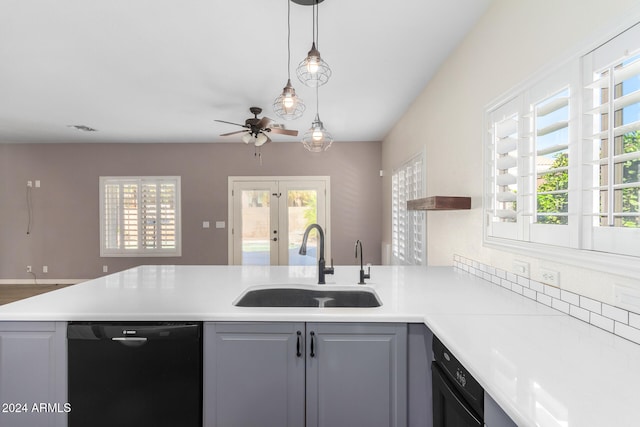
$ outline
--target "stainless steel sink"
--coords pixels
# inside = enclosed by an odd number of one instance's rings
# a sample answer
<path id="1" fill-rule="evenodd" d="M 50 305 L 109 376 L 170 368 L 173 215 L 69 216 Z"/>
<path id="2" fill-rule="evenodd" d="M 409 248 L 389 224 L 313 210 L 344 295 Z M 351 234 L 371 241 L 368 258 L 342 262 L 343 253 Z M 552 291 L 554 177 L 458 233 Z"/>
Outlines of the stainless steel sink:
<path id="1" fill-rule="evenodd" d="M 380 307 L 382 303 L 373 289 L 360 286 L 306 285 L 270 285 L 268 286 L 257 286 L 249 288 L 235 300 L 234 305 L 242 307 L 328 307 L 363 308 Z"/>

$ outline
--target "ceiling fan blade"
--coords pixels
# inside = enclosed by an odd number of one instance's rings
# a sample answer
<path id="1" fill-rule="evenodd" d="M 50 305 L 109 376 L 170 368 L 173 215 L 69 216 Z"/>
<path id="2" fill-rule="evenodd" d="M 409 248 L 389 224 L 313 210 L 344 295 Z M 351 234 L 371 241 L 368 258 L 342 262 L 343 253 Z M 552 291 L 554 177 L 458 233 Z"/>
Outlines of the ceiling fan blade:
<path id="1" fill-rule="evenodd" d="M 264 129 L 268 127 L 269 123 L 271 123 L 273 120 L 267 117 L 264 117 L 260 119 L 260 121 L 255 125 L 257 126 L 261 129 Z"/>
<path id="2" fill-rule="evenodd" d="M 230 124 L 238 126 L 244 127 L 246 128 L 247 126 L 243 124 L 240 124 L 232 122 L 221 120 L 215 120 L 213 121 L 224 123 Z"/>
<path id="3" fill-rule="evenodd" d="M 270 128 L 269 131 L 275 134 L 282 134 L 292 136 L 296 136 L 298 135 L 298 131 L 296 130 L 291 130 L 279 128 Z"/>
<path id="4" fill-rule="evenodd" d="M 242 133 L 246 133 L 248 131 L 244 130 L 240 130 L 242 131 L 237 131 L 221 134 L 219 135 L 222 136 L 229 136 Z"/>

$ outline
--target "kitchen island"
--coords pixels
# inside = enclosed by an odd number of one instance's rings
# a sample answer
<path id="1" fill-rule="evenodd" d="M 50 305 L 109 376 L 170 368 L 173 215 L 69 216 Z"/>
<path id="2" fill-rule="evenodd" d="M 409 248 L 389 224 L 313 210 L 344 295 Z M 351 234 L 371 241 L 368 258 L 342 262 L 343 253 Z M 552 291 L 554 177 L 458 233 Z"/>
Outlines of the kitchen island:
<path id="1" fill-rule="evenodd" d="M 215 322 L 280 322 L 424 324 L 443 342 L 518 426 L 633 426 L 638 424 L 635 411 L 640 403 L 636 388 L 640 380 L 640 346 L 596 328 L 546 306 L 450 267 L 412 267 L 374 266 L 366 286 L 376 291 L 383 306 L 371 308 L 267 308 L 237 307 L 232 304 L 247 287 L 272 284 L 282 286 L 315 285 L 318 271 L 313 267 L 167 266 L 142 266 L 0 307 L 0 322 L 7 324 L 82 321 L 192 321 Z M 327 281 L 334 284 L 358 287 L 358 266 L 339 266 Z M 0 392 L 4 386 L 0 378 Z"/>

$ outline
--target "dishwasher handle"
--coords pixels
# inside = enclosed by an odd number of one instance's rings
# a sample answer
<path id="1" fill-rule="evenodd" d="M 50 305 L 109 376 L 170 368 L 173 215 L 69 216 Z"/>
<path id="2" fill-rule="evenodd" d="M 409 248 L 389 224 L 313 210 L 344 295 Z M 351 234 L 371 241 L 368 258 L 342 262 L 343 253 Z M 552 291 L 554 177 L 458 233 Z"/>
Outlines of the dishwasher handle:
<path id="1" fill-rule="evenodd" d="M 127 347 L 140 347 L 146 344 L 147 342 L 147 338 L 143 337 L 113 337 L 110 339 L 114 342 L 115 342 L 119 343 Z"/>
<path id="2" fill-rule="evenodd" d="M 187 340 L 200 340 L 202 327 L 201 322 L 141 322 L 135 323 L 113 322 L 74 322 L 68 324 L 67 331 L 67 336 L 68 340 L 102 340 L 126 342 L 142 342 L 141 338 L 146 341 Z"/>

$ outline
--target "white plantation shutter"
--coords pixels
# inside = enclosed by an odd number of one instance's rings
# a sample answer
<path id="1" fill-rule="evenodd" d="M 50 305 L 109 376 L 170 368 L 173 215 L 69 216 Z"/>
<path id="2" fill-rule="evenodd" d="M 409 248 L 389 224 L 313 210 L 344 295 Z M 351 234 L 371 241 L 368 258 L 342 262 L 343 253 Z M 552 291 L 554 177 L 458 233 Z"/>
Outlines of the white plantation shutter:
<path id="1" fill-rule="evenodd" d="M 640 25 L 637 25 L 585 56 L 584 78 L 586 91 L 585 102 L 586 121 L 585 132 L 589 146 L 585 153 L 585 162 L 590 168 L 589 180 L 585 183 L 584 228 L 586 245 L 594 250 L 640 256 L 640 38 Z"/>
<path id="2" fill-rule="evenodd" d="M 180 177 L 100 177 L 101 205 L 101 256 L 180 256 Z"/>
<path id="3" fill-rule="evenodd" d="M 424 170 L 423 153 L 415 156 L 393 172 L 392 179 L 392 251 L 393 263 L 409 265 L 425 265 L 425 216 L 423 211 L 407 211 L 407 201 L 424 197 L 424 186 L 423 182 Z"/>
<path id="4" fill-rule="evenodd" d="M 511 239 L 518 239 L 521 234 L 519 207 L 521 203 L 520 154 L 521 150 L 520 123 L 520 108 L 522 104 L 522 97 L 515 97 L 493 108 L 487 112 L 487 129 L 485 162 L 486 188 L 484 207 L 487 218 L 486 231 L 489 236 Z"/>

